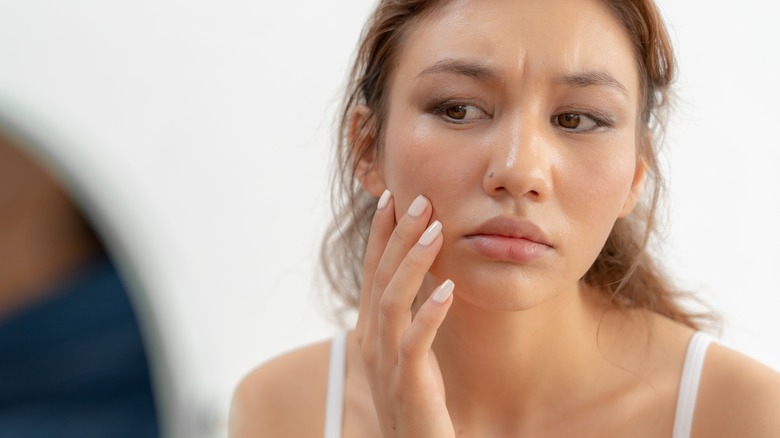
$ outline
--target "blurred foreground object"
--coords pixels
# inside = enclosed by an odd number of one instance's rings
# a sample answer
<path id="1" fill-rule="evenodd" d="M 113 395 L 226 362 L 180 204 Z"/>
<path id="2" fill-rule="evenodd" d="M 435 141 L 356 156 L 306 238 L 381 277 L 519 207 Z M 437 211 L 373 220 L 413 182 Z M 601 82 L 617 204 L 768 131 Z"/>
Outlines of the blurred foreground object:
<path id="1" fill-rule="evenodd" d="M 157 407 L 153 395 L 149 363 L 138 323 L 125 287 L 101 240 L 73 200 L 59 183 L 31 157 L 25 153 L 0 129 L 0 437 L 155 437 L 159 435 Z"/>

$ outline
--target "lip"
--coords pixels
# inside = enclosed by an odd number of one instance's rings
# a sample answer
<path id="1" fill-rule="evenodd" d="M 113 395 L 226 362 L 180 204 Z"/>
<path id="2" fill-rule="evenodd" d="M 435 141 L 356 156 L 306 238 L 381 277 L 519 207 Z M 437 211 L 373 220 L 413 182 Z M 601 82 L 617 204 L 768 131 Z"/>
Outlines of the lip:
<path id="1" fill-rule="evenodd" d="M 465 236 L 467 242 L 471 245 L 473 249 L 486 258 L 519 263 L 528 263 L 541 257 L 553 250 L 553 246 L 539 227 L 532 222 L 525 220 L 521 220 L 506 216 L 498 216 L 488 220 L 482 224 L 473 232 Z"/>

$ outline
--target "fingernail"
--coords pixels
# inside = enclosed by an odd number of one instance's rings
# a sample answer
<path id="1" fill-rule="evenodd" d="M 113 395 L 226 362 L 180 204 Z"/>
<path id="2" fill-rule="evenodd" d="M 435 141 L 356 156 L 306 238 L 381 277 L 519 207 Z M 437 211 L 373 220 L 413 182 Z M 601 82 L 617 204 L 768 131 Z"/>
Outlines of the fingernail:
<path id="1" fill-rule="evenodd" d="M 391 195 L 390 191 L 386 189 L 385 189 L 380 198 L 377 205 L 377 209 L 380 210 L 386 207 L 389 202 Z"/>
<path id="2" fill-rule="evenodd" d="M 441 304 L 445 302 L 450 296 L 454 288 L 454 283 L 448 279 L 443 283 L 432 293 L 431 298 L 434 302 Z"/>
<path id="3" fill-rule="evenodd" d="M 421 216 L 425 209 L 427 205 L 427 199 L 420 194 L 413 202 L 410 206 L 408 210 L 408 214 L 413 217 L 417 217 Z"/>
<path id="4" fill-rule="evenodd" d="M 418 242 L 421 246 L 428 246 L 441 234 L 442 226 L 440 222 L 436 220 L 429 226 L 419 239 Z"/>

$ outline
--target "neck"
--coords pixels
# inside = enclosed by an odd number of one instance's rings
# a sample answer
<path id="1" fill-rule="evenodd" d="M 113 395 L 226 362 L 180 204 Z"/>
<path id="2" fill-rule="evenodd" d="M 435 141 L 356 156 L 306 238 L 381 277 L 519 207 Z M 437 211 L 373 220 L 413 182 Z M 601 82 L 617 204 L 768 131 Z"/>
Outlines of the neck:
<path id="1" fill-rule="evenodd" d="M 579 404 L 609 363 L 605 358 L 597 340 L 603 315 L 606 308 L 595 292 L 583 285 L 579 285 L 571 290 L 531 309 L 517 312 L 484 310 L 456 298 L 439 332 L 433 347 L 447 387 L 447 399 L 453 418 L 481 418 L 488 421 L 499 415 L 510 416 L 518 421 L 523 418 L 543 421 L 553 413 L 560 413 Z"/>

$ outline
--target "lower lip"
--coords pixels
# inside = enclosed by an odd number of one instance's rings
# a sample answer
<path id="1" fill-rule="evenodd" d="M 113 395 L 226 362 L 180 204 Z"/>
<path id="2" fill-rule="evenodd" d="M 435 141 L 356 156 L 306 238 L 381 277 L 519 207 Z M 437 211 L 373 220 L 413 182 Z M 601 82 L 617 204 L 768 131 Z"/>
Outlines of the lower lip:
<path id="1" fill-rule="evenodd" d="M 495 235 L 471 235 L 466 238 L 477 252 L 486 257 L 491 259 L 521 263 L 526 263 L 538 259 L 547 253 L 552 249 L 550 246 L 523 238 L 519 238 Z"/>

